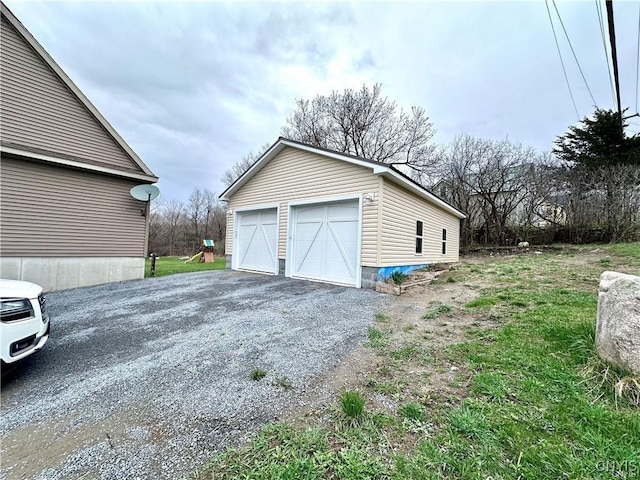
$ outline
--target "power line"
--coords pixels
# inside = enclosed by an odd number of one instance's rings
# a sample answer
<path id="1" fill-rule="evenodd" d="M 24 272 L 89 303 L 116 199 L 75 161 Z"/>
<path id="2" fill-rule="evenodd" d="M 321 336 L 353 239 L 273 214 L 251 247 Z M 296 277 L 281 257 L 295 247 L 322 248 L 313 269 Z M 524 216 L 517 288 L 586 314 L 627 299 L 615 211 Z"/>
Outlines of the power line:
<path id="1" fill-rule="evenodd" d="M 616 44 L 612 0 L 605 0 L 605 4 L 607 9 L 607 13 L 609 37 L 611 48 L 614 76 L 616 95 L 617 104 L 621 122 L 623 122 L 622 117 L 619 76 L 618 68 Z"/>
<path id="2" fill-rule="evenodd" d="M 559 56 L 563 71 L 565 79 L 569 92 L 573 106 L 579 121 L 580 121 L 580 117 L 571 89 L 566 70 L 562 57 L 555 29 L 548 4 L 548 0 L 545 0 L 545 3 L 548 14 L 549 21 L 550 21 L 553 34 Z"/>
<path id="3" fill-rule="evenodd" d="M 583 80 L 591 98 L 595 106 L 597 107 L 597 104 L 592 93 L 582 69 L 577 58 L 577 56 L 571 42 L 566 29 L 562 20 L 558 9 L 555 0 L 552 0 L 552 2 L 564 32 L 572 53 L 577 65 Z"/>
<path id="4" fill-rule="evenodd" d="M 605 56 L 605 61 L 607 66 L 608 74 L 608 80 L 609 80 L 612 98 L 612 101 L 615 105 L 615 94 L 613 82 L 612 78 L 611 65 L 609 60 L 609 56 L 607 51 L 604 24 L 602 13 L 601 2 L 600 0 L 595 0 L 598 18 L 601 34 L 603 49 Z"/>

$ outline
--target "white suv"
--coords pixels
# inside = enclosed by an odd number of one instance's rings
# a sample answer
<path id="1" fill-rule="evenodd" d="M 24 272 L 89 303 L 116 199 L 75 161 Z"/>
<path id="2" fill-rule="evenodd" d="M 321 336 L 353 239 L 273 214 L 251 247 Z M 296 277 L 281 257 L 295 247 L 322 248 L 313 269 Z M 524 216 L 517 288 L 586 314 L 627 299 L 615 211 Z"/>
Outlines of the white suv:
<path id="1" fill-rule="evenodd" d="M 42 348 L 48 340 L 50 329 L 49 315 L 46 310 L 46 303 L 42 288 L 34 283 L 12 280 L 0 280 L 0 357 L 3 364 L 15 362 L 36 352 Z"/>

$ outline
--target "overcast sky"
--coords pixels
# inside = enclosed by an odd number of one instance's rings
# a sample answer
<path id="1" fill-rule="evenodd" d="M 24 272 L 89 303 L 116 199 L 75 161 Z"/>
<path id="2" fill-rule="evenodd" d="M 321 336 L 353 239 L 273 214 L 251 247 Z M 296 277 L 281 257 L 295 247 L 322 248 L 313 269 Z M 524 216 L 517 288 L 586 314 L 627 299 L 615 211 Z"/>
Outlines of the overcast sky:
<path id="1" fill-rule="evenodd" d="M 178 3 L 118 2 L 29 2 L 6 0 L 8 6 L 158 177 L 163 198 L 186 201 L 194 187 L 222 193 L 220 178 L 226 169 L 248 153 L 276 140 L 297 99 L 382 82 L 383 93 L 406 109 L 413 105 L 424 107 L 437 131 L 436 142 L 444 143 L 463 133 L 491 139 L 507 139 L 549 151 L 555 138 L 578 120 L 569 96 L 544 2 L 234 2 L 182 2 Z M 598 107 L 614 107 L 595 1 L 558 2 L 558 9 Z M 640 2 L 614 1 L 623 106 L 637 113 L 636 67 Z M 594 107 L 550 2 L 569 79 L 580 116 L 590 115 Z M 640 118 L 632 119 L 634 132 L 640 131 Z"/>

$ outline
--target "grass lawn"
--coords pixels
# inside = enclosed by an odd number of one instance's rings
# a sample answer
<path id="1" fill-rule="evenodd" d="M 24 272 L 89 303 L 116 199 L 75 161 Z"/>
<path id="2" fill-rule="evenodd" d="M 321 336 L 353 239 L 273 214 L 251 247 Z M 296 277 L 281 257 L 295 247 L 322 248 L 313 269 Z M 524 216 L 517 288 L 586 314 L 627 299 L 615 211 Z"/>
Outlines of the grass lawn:
<path id="1" fill-rule="evenodd" d="M 626 398 L 614 395 L 613 384 L 627 374 L 609 369 L 595 355 L 593 341 L 599 276 L 605 269 L 640 273 L 640 243 L 633 244 L 575 248 L 561 254 L 552 253 L 470 258 L 429 288 L 442 297 L 453 288 L 473 293 L 473 299 L 455 304 L 435 303 L 421 313 L 422 322 L 440 322 L 443 326 L 440 335 L 463 317 L 470 321 L 465 338 L 442 347 L 433 346 L 436 338 L 419 323 L 402 324 L 401 317 L 382 312 L 377 314 L 365 348 L 377 355 L 376 365 L 365 379 L 358 377 L 348 389 L 359 392 L 365 400 L 363 413 L 347 415 L 339 397 L 323 410 L 290 423 L 266 426 L 246 447 L 225 451 L 192 476 L 197 479 L 521 479 L 640 479 L 640 408 Z M 438 377 L 451 378 L 439 388 L 424 389 Z M 379 408 L 381 397 L 397 407 Z"/>
<path id="2" fill-rule="evenodd" d="M 162 276 L 180 273 L 196 272 L 210 270 L 224 270 L 226 261 L 224 256 L 216 256 L 213 263 L 197 263 L 197 261 L 190 262 L 185 264 L 185 261 L 177 257 L 161 257 L 156 260 L 156 265 L 155 276 Z M 149 258 L 147 258 L 145 264 L 145 278 L 150 277 L 150 268 L 151 262 Z"/>

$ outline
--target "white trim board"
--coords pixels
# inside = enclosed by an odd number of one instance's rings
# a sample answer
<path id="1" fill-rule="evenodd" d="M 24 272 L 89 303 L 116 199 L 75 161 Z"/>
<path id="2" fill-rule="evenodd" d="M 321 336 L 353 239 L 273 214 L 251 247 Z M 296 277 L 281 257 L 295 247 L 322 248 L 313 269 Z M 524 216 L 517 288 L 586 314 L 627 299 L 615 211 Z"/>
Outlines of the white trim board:
<path id="1" fill-rule="evenodd" d="M 150 175 L 139 174 L 127 172 L 113 168 L 98 166 L 82 162 L 75 161 L 47 155 L 40 154 L 5 146 L 0 146 L 0 153 L 38 160 L 47 163 L 94 172 L 108 175 L 134 179 L 153 183 L 158 181 L 158 177 Z"/>

